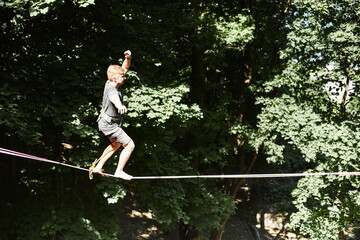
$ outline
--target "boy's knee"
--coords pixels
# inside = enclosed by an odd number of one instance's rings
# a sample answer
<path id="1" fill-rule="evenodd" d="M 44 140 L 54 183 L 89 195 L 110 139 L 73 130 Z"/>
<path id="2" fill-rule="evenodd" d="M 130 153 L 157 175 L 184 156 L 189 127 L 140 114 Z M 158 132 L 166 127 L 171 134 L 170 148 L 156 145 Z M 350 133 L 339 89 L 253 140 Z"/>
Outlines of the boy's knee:
<path id="1" fill-rule="evenodd" d="M 125 146 L 123 147 L 128 148 L 132 151 L 134 150 L 135 146 L 134 142 L 132 140 Z"/>

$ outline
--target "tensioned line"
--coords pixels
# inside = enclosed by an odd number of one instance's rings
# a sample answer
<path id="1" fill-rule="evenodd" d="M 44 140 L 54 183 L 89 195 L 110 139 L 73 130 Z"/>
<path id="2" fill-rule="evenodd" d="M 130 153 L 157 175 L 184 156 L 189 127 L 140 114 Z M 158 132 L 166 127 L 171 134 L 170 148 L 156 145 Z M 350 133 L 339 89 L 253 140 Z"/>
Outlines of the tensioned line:
<path id="1" fill-rule="evenodd" d="M 134 176 L 131 180 L 141 180 L 162 179 L 179 179 L 202 178 L 260 178 L 268 178 L 291 177 L 317 176 L 336 175 L 360 175 L 360 172 L 318 172 L 314 173 L 288 173 L 266 174 L 241 174 L 219 175 L 192 175 L 170 176 Z M 27 154 L 7 149 L 0 148 L 0 153 L 1 153 L 18 157 L 30 159 L 38 161 L 46 162 L 59 165 L 66 167 L 72 168 L 89 172 L 89 169 L 60 162 L 55 161 Z M 105 173 L 101 173 L 101 175 L 111 177 L 118 178 L 114 176 L 116 175 Z"/>

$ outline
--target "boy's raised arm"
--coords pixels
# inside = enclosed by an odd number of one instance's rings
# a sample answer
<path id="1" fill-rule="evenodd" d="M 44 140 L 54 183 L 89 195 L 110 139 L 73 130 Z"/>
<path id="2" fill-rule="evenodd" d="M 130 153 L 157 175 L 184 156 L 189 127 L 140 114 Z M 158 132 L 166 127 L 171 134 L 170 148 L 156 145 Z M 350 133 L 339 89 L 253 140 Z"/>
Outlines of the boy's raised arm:
<path id="1" fill-rule="evenodd" d="M 131 62 L 132 55 L 130 50 L 128 50 L 124 52 L 125 58 L 124 63 L 123 61 L 122 67 L 127 71 L 129 70 Z"/>

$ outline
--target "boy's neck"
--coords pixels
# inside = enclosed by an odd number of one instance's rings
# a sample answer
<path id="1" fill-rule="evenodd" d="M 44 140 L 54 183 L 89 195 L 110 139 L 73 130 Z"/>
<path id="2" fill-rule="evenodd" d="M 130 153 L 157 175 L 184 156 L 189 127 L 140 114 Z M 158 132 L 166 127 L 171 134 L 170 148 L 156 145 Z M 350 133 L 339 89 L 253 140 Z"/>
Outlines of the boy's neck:
<path id="1" fill-rule="evenodd" d="M 110 84 L 116 88 L 117 88 L 121 85 L 120 84 L 113 81 L 109 81 Z"/>

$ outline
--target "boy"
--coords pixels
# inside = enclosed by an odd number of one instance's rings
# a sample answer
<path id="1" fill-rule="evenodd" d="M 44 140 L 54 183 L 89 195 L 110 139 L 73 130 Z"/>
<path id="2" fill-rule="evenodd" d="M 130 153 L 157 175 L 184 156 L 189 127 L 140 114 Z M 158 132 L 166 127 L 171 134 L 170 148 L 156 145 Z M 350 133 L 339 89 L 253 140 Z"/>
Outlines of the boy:
<path id="1" fill-rule="evenodd" d="M 106 136 L 110 139 L 111 143 L 104 151 L 101 157 L 93 163 L 89 170 L 89 176 L 91 180 L 94 172 L 101 174 L 103 170 L 102 168 L 105 163 L 121 145 L 123 147 L 119 159 L 118 165 L 114 175 L 119 178 L 127 180 L 131 180 L 132 176 L 123 171 L 124 167 L 135 147 L 133 140 L 129 137 L 121 127 L 122 121 L 121 115 L 127 113 L 127 109 L 123 103 L 123 96 L 121 90 L 117 88 L 123 85 L 126 78 L 125 75 L 130 66 L 132 56 L 130 50 L 124 52 L 125 58 L 122 66 L 116 65 L 110 65 L 107 70 L 107 75 L 108 79 L 105 85 L 103 97 L 103 106 L 99 117 L 97 121 L 99 129 Z"/>

